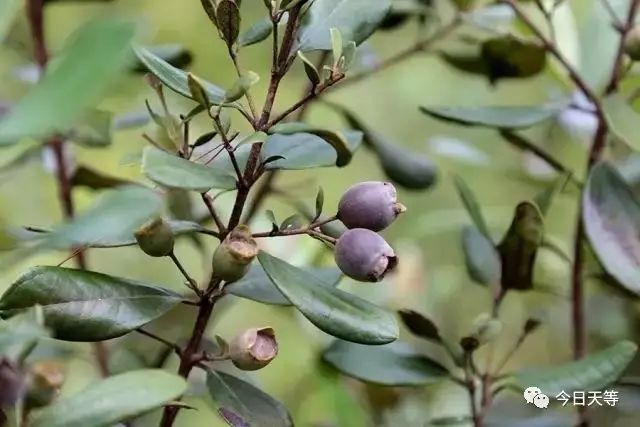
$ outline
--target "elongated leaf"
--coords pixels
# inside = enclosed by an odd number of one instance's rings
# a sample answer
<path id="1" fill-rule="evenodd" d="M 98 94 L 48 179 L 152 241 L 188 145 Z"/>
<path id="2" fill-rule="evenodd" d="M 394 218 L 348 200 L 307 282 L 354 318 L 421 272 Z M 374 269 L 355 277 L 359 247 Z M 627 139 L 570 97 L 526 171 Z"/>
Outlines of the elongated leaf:
<path id="1" fill-rule="evenodd" d="M 320 279 L 306 272 L 264 252 L 260 252 L 258 258 L 267 275 L 284 296 L 308 319 L 320 329 L 329 334 L 348 341 L 366 344 L 385 344 L 396 340 L 398 336 L 398 327 L 392 314 L 360 298 L 322 283 Z"/>
<path id="2" fill-rule="evenodd" d="M 316 50 L 328 50 L 332 49 L 330 33 L 330 28 L 337 28 L 345 41 L 353 41 L 360 44 L 372 34 L 388 13 L 391 5 L 391 0 L 315 0 L 308 11 L 309 20 L 301 30 L 299 38 L 299 49 L 303 51 Z"/>
<path id="3" fill-rule="evenodd" d="M 162 207 L 162 199 L 158 194 L 140 186 L 127 186 L 110 191 L 99 198 L 91 208 L 77 216 L 70 222 L 64 224 L 49 234 L 41 241 L 42 246 L 62 249 L 80 246 L 95 246 L 105 243 L 130 239 L 134 231 L 159 212 Z"/>
<path id="4" fill-rule="evenodd" d="M 516 373 L 512 379 L 512 384 L 516 387 L 523 390 L 532 386 L 540 388 L 542 392 L 550 396 L 554 396 L 564 391 L 570 394 L 574 391 L 599 390 L 615 382 L 633 359 L 637 351 L 637 345 L 629 341 L 621 341 L 605 349 L 587 356 L 580 360 L 545 369 L 529 370 Z"/>
<path id="5" fill-rule="evenodd" d="M 228 46 L 234 45 L 239 35 L 240 23 L 241 18 L 239 8 L 234 1 L 228 0 L 220 0 L 217 5 L 216 10 L 216 19 L 217 25 L 222 35 Z"/>
<path id="6" fill-rule="evenodd" d="M 94 109 L 87 112 L 80 121 L 74 128 L 71 138 L 73 142 L 90 147 L 105 147 L 111 144 L 112 132 L 111 133 L 112 121 L 112 113 L 100 110 Z"/>
<path id="7" fill-rule="evenodd" d="M 454 179 L 454 183 L 461 199 L 465 207 L 477 229 L 491 241 L 491 235 L 483 215 L 482 214 L 480 205 L 475 195 L 466 182 L 461 177 L 457 176 Z"/>
<path id="8" fill-rule="evenodd" d="M 60 400 L 35 414 L 33 422 L 29 424 L 35 427 L 107 427 L 157 408 L 177 398 L 186 391 L 187 385 L 184 379 L 176 375 L 160 370 L 138 370 L 110 377 L 92 385 L 80 392 L 68 398 Z"/>
<path id="9" fill-rule="evenodd" d="M 0 145 L 13 143 L 25 136 L 39 137 L 55 131 L 66 131 L 85 109 L 98 102 L 108 86 L 127 63 L 130 55 L 129 47 L 134 35 L 134 26 L 130 23 L 115 21 L 98 21 L 83 26 L 73 34 L 58 57 L 53 60 L 49 69 L 42 79 L 10 112 L 0 123 Z"/>
<path id="10" fill-rule="evenodd" d="M 80 166 L 75 169 L 73 176 L 71 178 L 71 185 L 75 187 L 86 187 L 95 190 L 102 190 L 131 185 L 135 185 L 133 182 L 107 175 L 85 166 Z"/>
<path id="11" fill-rule="evenodd" d="M 416 336 L 438 343 L 442 343 L 442 338 L 436 325 L 432 320 L 418 312 L 411 310 L 400 310 L 399 314 L 406 327 Z"/>
<path id="12" fill-rule="evenodd" d="M 248 30 L 241 34 L 238 40 L 238 45 L 242 47 L 252 45 L 260 42 L 266 39 L 271 34 L 273 27 L 272 23 L 270 18 L 265 18 L 256 22 L 250 26 Z"/>
<path id="13" fill-rule="evenodd" d="M 164 45 L 146 46 L 146 49 L 172 66 L 179 68 L 184 68 L 190 65 L 193 59 L 192 54 L 184 46 L 177 44 L 162 44 Z M 138 60 L 136 64 L 132 67 L 133 71 L 143 73 L 149 72 L 147 66 L 139 60 Z"/>
<path id="14" fill-rule="evenodd" d="M 638 122 L 640 119 L 640 115 L 627 102 L 623 96 L 618 94 L 607 96 L 603 101 L 603 109 L 612 132 L 634 150 L 640 150 L 640 139 L 636 131 Z"/>
<path id="15" fill-rule="evenodd" d="M 20 355 L 25 347 L 29 347 L 36 343 L 38 339 L 50 336 L 50 331 L 44 327 L 44 318 L 41 307 L 37 306 L 31 309 L 17 315 L 7 321 L 0 319 L 0 355 L 8 356 L 10 350 L 14 350 L 16 355 Z"/>
<path id="16" fill-rule="evenodd" d="M 587 236 L 599 260 L 606 272 L 627 289 L 636 294 L 640 294 L 640 244 L 638 237 L 640 230 L 640 203 L 627 184 L 615 169 L 607 163 L 600 163 L 593 168 L 587 182 L 583 197 L 583 219 Z"/>
<path id="17" fill-rule="evenodd" d="M 465 257 L 465 262 L 468 274 L 476 282 L 483 285 L 499 285 L 501 277 L 501 261 L 498 252 L 491 241 L 475 227 L 465 227 L 462 234 L 462 245 Z"/>
<path id="18" fill-rule="evenodd" d="M 424 113 L 437 119 L 456 124 L 468 126 L 476 126 L 506 129 L 517 129 L 530 127 L 553 118 L 557 114 L 564 108 L 564 104 L 560 105 L 544 106 L 499 106 L 465 107 L 421 106 L 420 110 Z"/>
<path id="19" fill-rule="evenodd" d="M 118 337 L 159 317 L 181 301 L 181 296 L 170 291 L 131 280 L 107 275 L 95 272 L 48 266 L 34 267 L 25 273 L 0 297 L 0 312 L 5 316 L 14 314 L 20 310 L 40 304 L 43 308 L 46 325 L 52 330 L 56 338 L 71 341 L 97 341 Z"/>
<path id="20" fill-rule="evenodd" d="M 522 290 L 529 290 L 533 285 L 533 269 L 538 249 L 544 241 L 544 228 L 543 219 L 537 207 L 529 202 L 522 202 L 516 208 L 512 224 L 498 247 L 502 265 L 502 289 L 507 290 L 511 289 Z"/>
<path id="21" fill-rule="evenodd" d="M 226 289 L 233 295 L 268 304 L 290 306 L 291 304 L 281 292 L 276 288 L 267 275 L 262 267 L 258 264 L 253 264 L 245 277 L 229 285 Z M 306 273 L 318 277 L 320 283 L 332 287 L 336 287 L 342 277 L 342 273 L 337 268 L 313 268 L 309 267 L 304 269 Z"/>
<path id="22" fill-rule="evenodd" d="M 323 353 L 323 360 L 346 375 L 368 382 L 391 386 L 418 386 L 440 381 L 448 377 L 448 371 L 440 364 L 414 350 L 405 344 L 400 342 L 393 343 L 381 346 L 370 346 L 351 343 L 339 340 L 335 340 Z"/>
<path id="23" fill-rule="evenodd" d="M 362 132 L 364 144 L 375 153 L 386 176 L 394 182 L 408 189 L 426 189 L 434 185 L 437 179 L 437 166 L 429 159 L 420 153 L 413 152 L 390 140 L 372 129 L 353 112 L 340 105 L 328 103 L 328 105 L 342 114 L 351 127 Z"/>
<path id="24" fill-rule="evenodd" d="M 148 178 L 157 183 L 166 187 L 172 188 L 192 190 L 203 192 L 210 190 L 212 188 L 229 190 L 236 188 L 236 182 L 234 177 L 226 173 L 205 165 L 196 163 L 179 157 L 153 147 L 146 147 L 143 154 L 142 165 L 143 172 Z"/>
<path id="25" fill-rule="evenodd" d="M 175 92 L 185 97 L 193 99 L 188 84 L 187 73 L 173 66 L 154 54 L 150 51 L 140 46 L 136 46 L 134 50 L 139 59 L 148 69 L 153 74 L 169 88 Z M 224 102 L 224 89 L 221 88 L 200 78 L 198 78 L 206 92 L 210 102 L 217 105 Z"/>
<path id="26" fill-rule="evenodd" d="M 354 131 L 345 131 L 341 133 L 330 132 L 321 136 L 305 132 L 303 133 L 283 134 L 277 133 L 269 136 L 263 148 L 262 157 L 266 159 L 278 156 L 284 157 L 267 164 L 266 168 L 271 170 L 280 169 L 291 170 L 333 166 L 343 166 L 348 163 L 362 141 L 362 133 Z M 332 138 L 327 141 L 328 136 Z"/>
<path id="27" fill-rule="evenodd" d="M 210 395 L 218 409 L 231 411 L 252 427 L 288 427 L 293 426 L 293 422 L 285 407 L 275 399 L 254 386 L 229 374 L 223 372 L 209 370 L 207 374 L 207 385 Z"/>

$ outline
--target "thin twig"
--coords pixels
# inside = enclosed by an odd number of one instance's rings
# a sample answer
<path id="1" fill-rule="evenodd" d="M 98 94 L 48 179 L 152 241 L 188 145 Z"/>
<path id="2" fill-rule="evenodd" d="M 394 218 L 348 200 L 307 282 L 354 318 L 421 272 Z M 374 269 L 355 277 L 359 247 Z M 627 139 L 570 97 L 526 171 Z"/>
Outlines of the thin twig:
<path id="1" fill-rule="evenodd" d="M 201 193 L 201 196 L 209 212 L 217 227 L 219 232 L 223 234 L 226 233 L 226 228 L 214 207 L 213 202 L 210 197 L 207 193 Z"/>
<path id="2" fill-rule="evenodd" d="M 243 76 L 243 72 L 239 63 L 237 52 L 234 51 L 232 46 L 229 46 L 228 51 L 230 57 L 233 63 L 236 70 L 237 75 L 239 78 Z M 248 90 L 244 95 L 247 100 L 251 112 L 252 118 L 250 122 L 252 125 L 257 115 L 257 111 L 252 97 Z"/>
<path id="3" fill-rule="evenodd" d="M 170 258 L 176 266 L 187 281 L 187 285 L 197 296 L 202 296 L 202 290 L 198 286 L 197 282 L 192 278 L 190 276 L 178 259 L 176 255 L 172 252 L 169 256 Z"/>
<path id="4" fill-rule="evenodd" d="M 315 229 L 321 226 L 334 221 L 338 218 L 334 215 L 334 216 L 322 219 L 307 225 L 307 226 L 295 229 L 291 229 L 279 230 L 264 232 L 253 233 L 252 236 L 255 238 L 276 237 L 289 236 L 305 234 L 310 234 L 315 231 Z"/>
<path id="5" fill-rule="evenodd" d="M 618 29 L 620 32 L 620 39 L 611 76 L 606 88 L 605 93 L 610 94 L 617 91 L 619 82 L 623 75 L 625 54 L 624 53 L 624 44 L 627 33 L 635 26 L 635 22 L 638 11 L 640 5 L 640 1 L 636 0 L 633 0 L 630 5 L 628 15 L 625 23 Z M 604 0 L 604 3 L 608 4 L 606 0 Z"/>
<path id="6" fill-rule="evenodd" d="M 179 355 L 181 354 L 182 350 L 180 346 L 159 336 L 147 331 L 142 328 L 139 328 L 135 331 L 150 338 L 161 343 L 166 346 L 172 349 Z"/>

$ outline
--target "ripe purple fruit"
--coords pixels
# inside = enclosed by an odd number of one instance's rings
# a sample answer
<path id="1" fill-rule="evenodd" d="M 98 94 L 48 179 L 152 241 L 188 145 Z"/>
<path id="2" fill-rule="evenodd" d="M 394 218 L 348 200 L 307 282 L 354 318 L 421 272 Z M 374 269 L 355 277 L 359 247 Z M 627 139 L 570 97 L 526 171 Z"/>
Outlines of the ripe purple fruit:
<path id="1" fill-rule="evenodd" d="M 397 202 L 397 195 L 395 187 L 390 183 L 386 182 L 370 181 L 357 184 L 349 188 L 343 195 L 339 203 L 338 210 L 338 217 L 348 229 L 363 228 L 375 231 L 379 231 L 385 229 L 396 219 L 398 215 L 406 211 L 405 206 Z"/>
<path id="2" fill-rule="evenodd" d="M 8 360 L 0 357 L 0 407 L 9 406 L 13 405 L 23 396 L 25 389 L 25 380 L 23 375 L 16 366 Z"/>
<path id="3" fill-rule="evenodd" d="M 341 235 L 336 244 L 335 251 L 335 259 L 338 266 L 344 274 L 356 280 L 362 281 L 375 282 L 379 281 L 384 277 L 386 273 L 394 269 L 397 263 L 397 258 L 394 251 L 388 243 L 379 235 L 371 230 L 360 228 L 356 228 L 347 231 Z"/>

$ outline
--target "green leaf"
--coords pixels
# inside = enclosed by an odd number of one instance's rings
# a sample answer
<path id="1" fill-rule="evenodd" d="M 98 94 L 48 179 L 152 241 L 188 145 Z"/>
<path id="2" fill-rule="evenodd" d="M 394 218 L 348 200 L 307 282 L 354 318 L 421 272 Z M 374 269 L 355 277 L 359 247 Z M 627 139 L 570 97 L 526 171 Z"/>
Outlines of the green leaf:
<path id="1" fill-rule="evenodd" d="M 91 208 L 75 217 L 72 221 L 64 224 L 46 236 L 41 243 L 44 247 L 51 247 L 60 249 L 96 245 L 108 242 L 126 240 L 132 236 L 134 231 L 151 218 L 157 215 L 162 207 L 162 199 L 158 194 L 140 186 L 127 186 L 110 191 L 101 196 Z"/>
<path id="2" fill-rule="evenodd" d="M 192 63 L 193 58 L 191 53 L 181 45 L 177 44 L 161 44 L 163 45 L 146 46 L 145 48 L 154 55 L 174 67 L 181 68 L 187 67 Z M 149 71 L 146 65 L 138 59 L 132 68 L 134 72 L 145 73 Z"/>
<path id="3" fill-rule="evenodd" d="M 8 355 L 11 350 L 17 350 L 15 354 L 21 354 L 24 348 L 28 348 L 32 346 L 41 338 L 45 338 L 50 336 L 50 331 L 44 327 L 44 320 L 41 306 L 36 306 L 31 309 L 15 316 L 7 321 L 0 319 L 0 355 Z"/>
<path id="4" fill-rule="evenodd" d="M 175 188 L 192 190 L 202 192 L 209 191 L 211 188 L 231 190 L 236 188 L 236 182 L 234 177 L 223 171 L 201 164 L 190 161 L 158 149 L 154 147 L 146 147 L 143 153 L 142 166 L 142 171 L 149 179 L 163 186 L 170 188 Z"/>
<path id="5" fill-rule="evenodd" d="M 315 0 L 311 5 L 308 12 L 308 21 L 301 30 L 299 37 L 299 49 L 303 51 L 318 50 L 330 50 L 331 46 L 330 28 L 337 28 L 345 41 L 355 41 L 358 45 L 368 38 L 377 28 L 389 11 L 391 4 L 391 0 Z"/>
<path id="6" fill-rule="evenodd" d="M 78 166 L 75 170 L 71 179 L 71 185 L 75 187 L 86 187 L 95 190 L 101 190 L 130 185 L 134 185 L 133 182 L 110 176 L 85 166 Z"/>
<path id="7" fill-rule="evenodd" d="M 438 343 L 442 343 L 443 341 L 436 324 L 430 319 L 418 312 L 411 310 L 407 310 L 405 309 L 398 312 L 403 322 L 410 332 L 419 337 Z"/>
<path id="8" fill-rule="evenodd" d="M 315 213 L 313 219 L 313 221 L 315 221 L 322 215 L 324 203 L 324 191 L 322 187 L 319 187 L 316 197 L 315 202 Z"/>
<path id="9" fill-rule="evenodd" d="M 421 154 L 407 150 L 368 127 L 362 120 L 351 111 L 339 105 L 331 103 L 325 103 L 342 114 L 351 127 L 362 132 L 365 145 L 375 152 L 387 177 L 397 184 L 409 189 L 421 190 L 426 189 L 434 185 L 437 179 L 437 167 L 433 162 Z"/>
<path id="10" fill-rule="evenodd" d="M 396 340 L 398 336 L 398 327 L 392 314 L 360 298 L 340 290 L 332 288 L 316 277 L 306 272 L 264 252 L 260 252 L 258 258 L 263 268 L 273 283 L 292 304 L 308 319 L 320 329 L 329 334 L 348 341 L 366 344 L 385 344 Z"/>
<path id="11" fill-rule="evenodd" d="M 490 231 L 482 213 L 480 205 L 474 193 L 465 181 L 459 176 L 454 176 L 454 183 L 457 191 L 467 211 L 473 222 L 479 231 L 486 236 L 489 241 L 492 241 Z"/>
<path id="12" fill-rule="evenodd" d="M 242 47 L 252 45 L 260 42 L 266 39 L 271 34 L 273 27 L 271 19 L 267 17 L 256 22 L 250 26 L 248 30 L 241 34 L 238 40 L 238 45 Z"/>
<path id="13" fill-rule="evenodd" d="M 633 359 L 637 351 L 637 345 L 629 341 L 621 341 L 605 349 L 587 356 L 579 360 L 544 369 L 527 370 L 516 373 L 510 380 L 510 384 L 521 390 L 531 386 L 539 387 L 542 392 L 550 396 L 555 396 L 563 391 L 570 394 L 574 391 L 599 390 L 615 382 Z"/>
<path id="14" fill-rule="evenodd" d="M 554 105 L 550 106 L 492 106 L 468 107 L 420 106 L 421 111 L 437 119 L 457 124 L 468 126 L 476 126 L 505 129 L 516 129 L 529 127 L 551 119 L 563 109 L 560 105 Z"/>
<path id="15" fill-rule="evenodd" d="M 22 4 L 21 0 L 0 0 L 0 42 L 2 42 L 7 35 L 13 23 L 15 17 L 20 9 L 20 5 Z"/>
<path id="16" fill-rule="evenodd" d="M 302 123 L 287 123 L 282 125 L 277 125 L 269 131 L 274 134 L 269 136 L 263 149 L 262 158 L 266 159 L 275 156 L 281 156 L 285 158 L 267 164 L 267 169 L 302 169 L 336 165 L 340 167 L 348 164 L 362 140 L 362 133 L 353 131 L 337 132 L 312 127 Z"/>
<path id="17" fill-rule="evenodd" d="M 236 377 L 220 371 L 208 370 L 207 375 L 207 387 L 217 409 L 231 411 L 252 427 L 293 427 L 293 422 L 285 407 L 275 399 L 254 386 Z"/>
<path id="18" fill-rule="evenodd" d="M 155 76 L 170 89 L 179 94 L 185 97 L 193 99 L 188 84 L 188 74 L 180 69 L 173 66 L 154 54 L 150 51 L 140 46 L 135 46 L 134 50 L 139 59 L 148 69 Z M 213 84 L 200 78 L 199 80 L 206 92 L 209 100 L 212 104 L 218 105 L 224 103 L 224 90 Z"/>
<path id="19" fill-rule="evenodd" d="M 40 82 L 30 90 L 0 123 L 0 145 L 16 142 L 23 137 L 40 137 L 56 131 L 67 131 L 84 110 L 98 102 L 113 79 L 123 68 L 129 60 L 130 54 L 129 46 L 134 36 L 134 27 L 131 23 L 116 21 L 97 21 L 83 26 L 73 34 L 59 55 L 51 61 L 46 73 Z"/>
<path id="20" fill-rule="evenodd" d="M 80 121 L 74 128 L 71 137 L 72 141 L 84 146 L 93 147 L 105 147 L 110 145 L 112 141 L 112 113 L 100 110 L 94 109 L 87 112 Z"/>
<path id="21" fill-rule="evenodd" d="M 370 346 L 351 343 L 339 340 L 335 340 L 323 353 L 323 360 L 344 374 L 367 382 L 391 386 L 419 386 L 436 382 L 446 379 L 449 375 L 448 371 L 443 366 L 409 347 L 404 343 L 398 342 L 380 346 Z"/>
<path id="22" fill-rule="evenodd" d="M 258 74 L 252 71 L 248 71 L 238 78 L 234 84 L 230 89 L 225 92 L 225 102 L 232 102 L 237 100 L 244 96 L 248 92 L 250 88 L 258 82 L 260 78 Z"/>
<path id="23" fill-rule="evenodd" d="M 176 375 L 160 370 L 138 370 L 110 377 L 91 385 L 82 391 L 71 396 L 57 401 L 53 404 L 34 414 L 32 427 L 107 427 L 142 414 L 160 407 L 177 398 L 186 391 L 187 385 L 184 379 Z"/>
<path id="24" fill-rule="evenodd" d="M 238 38 L 240 26 L 240 21 L 241 21 L 239 8 L 234 1 L 228 0 L 220 0 L 216 8 L 216 19 L 218 28 L 227 45 L 230 46 L 234 44 Z"/>
<path id="25" fill-rule="evenodd" d="M 181 296 L 165 289 L 148 285 L 136 281 L 111 276 L 96 272 L 49 266 L 41 266 L 30 269 L 14 282 L 0 299 L 0 311 L 4 317 L 36 305 L 42 305 L 46 326 L 50 328 L 56 338 L 69 341 L 99 341 L 121 336 L 161 316 L 181 301 Z"/>
<path id="26" fill-rule="evenodd" d="M 304 67 L 305 72 L 311 84 L 315 87 L 320 83 L 321 79 L 318 71 L 315 65 L 300 51 L 298 50 L 297 55 L 302 62 Z"/>
<path id="27" fill-rule="evenodd" d="M 521 78 L 534 76 L 544 70 L 546 63 L 546 51 L 543 47 L 536 43 L 529 42 L 518 39 L 511 35 L 507 35 L 491 39 L 482 43 L 480 56 L 486 61 L 488 70 L 488 78 L 491 83 L 503 78 Z"/>
<path id="28" fill-rule="evenodd" d="M 463 228 L 462 239 L 462 243 L 465 259 L 465 263 L 469 276 L 478 283 L 484 285 L 499 285 L 500 283 L 502 266 L 499 254 L 491 241 L 475 227 L 470 226 Z"/>
<path id="29" fill-rule="evenodd" d="M 343 49 L 343 41 L 341 31 L 337 28 L 331 28 L 330 31 L 331 44 L 332 48 L 332 53 L 334 61 L 334 66 L 337 66 L 339 62 L 342 57 Z"/>
<path id="30" fill-rule="evenodd" d="M 592 168 L 583 196 L 583 220 L 587 236 L 596 255 L 605 271 L 624 287 L 634 293 L 640 295 L 640 243 L 637 238 L 640 233 L 640 203 L 620 174 L 610 165 L 606 163 L 601 163 Z"/>
<path id="31" fill-rule="evenodd" d="M 230 294 L 244 298 L 267 304 L 286 306 L 291 306 L 291 304 L 272 282 L 259 264 L 253 264 L 247 274 L 241 279 L 227 286 L 226 288 Z M 319 268 L 307 267 L 303 270 L 308 274 L 318 278 L 318 283 L 331 287 L 336 287 L 342 278 L 342 274 L 340 270 L 336 268 Z"/>
<path id="32" fill-rule="evenodd" d="M 637 124 L 640 119 L 640 116 L 625 99 L 625 97 L 619 94 L 614 94 L 606 97 L 603 101 L 603 110 L 612 133 L 634 150 L 640 150 L 640 139 L 637 133 Z"/>
<path id="33" fill-rule="evenodd" d="M 569 181 L 571 181 L 573 177 L 569 172 L 558 177 L 549 185 L 534 197 L 534 201 L 543 216 L 546 216 L 553 202 L 556 198 L 565 188 Z"/>
<path id="34" fill-rule="evenodd" d="M 544 238 L 544 228 L 543 219 L 540 212 L 536 206 L 529 202 L 522 202 L 516 208 L 512 224 L 498 247 L 502 265 L 502 289 L 507 290 L 511 289 L 522 290 L 532 289 L 533 284 L 533 270 L 538 248 L 542 245 Z"/>

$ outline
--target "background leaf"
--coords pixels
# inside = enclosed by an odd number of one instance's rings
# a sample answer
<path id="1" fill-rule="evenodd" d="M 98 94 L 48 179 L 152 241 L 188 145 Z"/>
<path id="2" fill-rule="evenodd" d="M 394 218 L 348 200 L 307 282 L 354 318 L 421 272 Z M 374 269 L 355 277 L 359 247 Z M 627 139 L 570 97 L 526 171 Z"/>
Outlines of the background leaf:
<path id="1" fill-rule="evenodd" d="M 637 345 L 629 341 L 621 341 L 605 349 L 587 356 L 580 360 L 544 369 L 523 371 L 516 374 L 512 379 L 516 387 L 523 390 L 531 386 L 539 387 L 543 393 L 554 396 L 564 391 L 570 394 L 574 391 L 581 390 L 599 390 L 615 382 L 635 356 L 637 349 Z"/>
<path id="2" fill-rule="evenodd" d="M 229 374 L 223 372 L 210 370 L 207 374 L 207 386 L 210 394 L 216 406 L 220 409 L 230 410 L 242 418 L 252 427 L 288 427 L 293 426 L 293 422 L 286 409 L 281 403 L 254 386 Z"/>
<path id="3" fill-rule="evenodd" d="M 115 277 L 95 272 L 48 266 L 30 268 L 0 297 L 0 312 L 5 316 L 14 314 L 19 310 L 38 305 L 42 306 L 46 324 L 52 331 L 56 338 L 71 341 L 99 341 L 121 336 L 159 317 L 181 301 L 181 296 L 168 290 L 127 279 Z"/>
<path id="4" fill-rule="evenodd" d="M 392 314 L 360 298 L 322 283 L 320 279 L 306 272 L 264 252 L 260 252 L 258 258 L 264 270 L 274 284 L 297 309 L 315 325 L 320 329 L 329 334 L 349 341 L 370 344 L 384 344 L 394 341 L 398 336 L 398 327 Z"/>
<path id="5" fill-rule="evenodd" d="M 224 171 L 205 165 L 193 162 L 153 147 L 145 147 L 143 154 L 142 165 L 143 173 L 150 179 L 155 182 L 168 188 L 185 189 L 201 192 L 206 192 L 212 188 L 229 190 L 236 188 L 236 182 L 235 178 Z"/>
<path id="6" fill-rule="evenodd" d="M 475 227 L 470 226 L 463 228 L 462 237 L 462 245 L 468 274 L 476 282 L 483 285 L 499 285 L 501 277 L 501 262 L 499 254 L 491 241 Z"/>
<path id="7" fill-rule="evenodd" d="M 131 23 L 116 21 L 96 21 L 82 27 L 74 33 L 58 56 L 52 60 L 43 78 L 10 112 L 0 123 L 0 145 L 15 142 L 21 138 L 28 136 L 39 137 L 55 131 L 66 131 L 84 110 L 98 102 L 108 86 L 128 62 L 130 55 L 130 44 L 134 35 L 134 27 Z"/>
<path id="8" fill-rule="evenodd" d="M 454 183 L 458 193 L 465 207 L 477 229 L 491 241 L 491 235 L 487 224 L 482 213 L 480 205 L 474 193 L 465 181 L 461 177 L 457 176 L 454 179 Z"/>
<path id="9" fill-rule="evenodd" d="M 133 232 L 147 221 L 158 214 L 162 206 L 162 198 L 156 193 L 146 188 L 138 186 L 127 186 L 110 191 L 99 198 L 92 207 L 78 215 L 71 221 L 62 225 L 45 237 L 41 243 L 41 247 L 68 248 L 80 246 L 90 246 L 122 241 L 130 240 Z"/>
<path id="10" fill-rule="evenodd" d="M 380 346 L 369 346 L 351 343 L 339 340 L 335 340 L 323 353 L 323 360 L 346 375 L 368 382 L 391 386 L 419 386 L 443 380 L 449 376 L 447 369 L 438 363 L 412 349 L 405 344 L 398 342 Z"/>
<path id="11" fill-rule="evenodd" d="M 368 38 L 375 30 L 387 14 L 391 5 L 391 0 L 315 0 L 307 12 L 309 17 L 308 22 L 301 30 L 299 37 L 299 47 L 301 51 L 318 50 L 329 50 L 333 47 L 331 45 L 330 28 L 337 28 L 343 36 L 344 41 L 355 41 L 358 45 Z"/>
<path id="12" fill-rule="evenodd" d="M 169 402 L 183 394 L 187 387 L 186 381 L 182 378 L 161 370 L 138 370 L 110 377 L 90 386 L 84 390 L 70 397 L 58 401 L 35 414 L 33 422 L 29 424 L 35 427 L 96 427 L 109 426 L 157 408 Z"/>
<path id="13" fill-rule="evenodd" d="M 473 107 L 462 107 L 454 106 L 450 107 L 440 106 L 421 106 L 420 110 L 424 113 L 432 117 L 443 121 L 466 126 L 477 126 L 506 129 L 512 129 L 527 128 L 553 118 L 557 114 L 562 110 L 563 106 L 557 105 L 550 106 L 495 106 Z"/>
<path id="14" fill-rule="evenodd" d="M 640 230 L 640 203 L 626 183 L 616 170 L 610 164 L 602 163 L 593 167 L 587 182 L 583 197 L 583 219 L 587 236 L 595 253 L 606 272 L 613 277 L 623 286 L 636 294 L 640 294 L 640 244 L 638 237 Z"/>
<path id="15" fill-rule="evenodd" d="M 271 33 L 273 28 L 272 23 L 270 18 L 265 18 L 256 22 L 252 25 L 243 33 L 242 33 L 238 39 L 238 45 L 242 47 L 249 46 L 260 42 L 264 40 L 269 37 Z"/>

